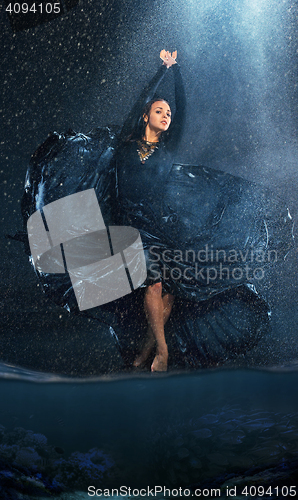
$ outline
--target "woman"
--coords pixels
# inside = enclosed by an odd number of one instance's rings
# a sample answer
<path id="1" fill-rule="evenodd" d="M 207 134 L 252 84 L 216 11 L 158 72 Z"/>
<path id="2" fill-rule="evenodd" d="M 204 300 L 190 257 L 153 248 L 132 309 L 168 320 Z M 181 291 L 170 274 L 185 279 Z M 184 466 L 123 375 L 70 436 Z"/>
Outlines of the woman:
<path id="1" fill-rule="evenodd" d="M 147 263 L 150 244 L 148 237 L 151 231 L 151 217 L 160 219 L 162 215 L 161 200 L 164 185 L 172 167 L 175 152 L 179 143 L 183 129 L 185 112 L 185 96 L 179 68 L 176 62 L 177 50 L 173 54 L 162 49 L 160 56 L 163 61 L 163 65 L 143 93 L 131 112 L 122 129 L 120 137 L 120 145 L 116 154 L 116 163 L 118 180 L 119 202 L 123 215 L 122 223 L 133 226 L 140 230 L 144 247 L 147 252 Z M 161 278 L 152 274 L 148 268 L 147 287 L 144 300 L 144 306 L 148 323 L 147 337 L 142 352 L 134 361 L 135 368 L 141 365 L 147 360 L 156 342 L 156 353 L 150 371 L 167 371 L 168 351 L 164 333 L 164 325 L 169 317 L 174 299 L 171 293 L 163 294 Z M 169 68 L 173 68 L 175 83 L 175 103 L 176 107 L 175 118 L 172 124 L 172 113 L 168 102 L 160 98 L 152 99 L 158 85 Z M 147 222 L 138 217 L 139 208 L 143 214 L 147 206 Z"/>
<path id="2" fill-rule="evenodd" d="M 176 61 L 177 51 L 172 54 L 163 50 L 160 54 L 163 64 L 148 86 L 143 92 L 123 126 L 116 154 L 119 205 L 122 216 L 121 224 L 137 228 L 141 235 L 147 263 L 147 275 L 144 305 L 148 323 L 147 335 L 142 351 L 133 363 L 136 368 L 145 362 L 156 344 L 156 351 L 150 371 L 167 371 L 168 351 L 164 333 L 164 326 L 171 313 L 174 297 L 197 304 L 196 310 L 184 317 L 176 337 L 181 352 L 187 352 L 187 360 L 194 366 L 222 362 L 254 346 L 269 328 L 269 307 L 258 295 L 252 285 L 264 277 L 265 269 L 285 256 L 292 244 L 290 235 L 292 224 L 290 216 L 283 206 L 272 198 L 272 194 L 245 180 L 203 167 L 194 167 L 178 164 L 175 156 L 183 130 L 185 115 L 185 95 L 179 67 Z M 159 84 L 170 68 L 174 72 L 175 90 L 175 114 L 173 118 L 168 102 L 160 98 L 153 98 Z"/>

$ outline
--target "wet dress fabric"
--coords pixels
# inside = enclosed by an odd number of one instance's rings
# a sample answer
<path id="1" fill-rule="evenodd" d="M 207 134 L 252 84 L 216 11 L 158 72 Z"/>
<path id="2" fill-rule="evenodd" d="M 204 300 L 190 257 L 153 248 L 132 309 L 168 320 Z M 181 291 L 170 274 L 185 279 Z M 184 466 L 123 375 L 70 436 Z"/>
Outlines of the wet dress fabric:
<path id="1" fill-rule="evenodd" d="M 140 231 L 146 256 L 147 276 L 144 287 L 161 280 L 164 292 L 175 294 L 174 307 L 166 327 L 166 336 L 170 349 L 170 366 L 197 368 L 216 365 L 244 353 L 255 345 L 270 329 L 268 304 L 256 293 L 253 285 L 266 278 L 266 270 L 282 261 L 292 247 L 292 222 L 287 208 L 267 190 L 245 180 L 218 170 L 180 163 L 177 157 L 177 148 L 184 129 L 185 98 L 180 69 L 177 64 L 168 69 L 163 65 L 140 96 L 120 131 L 106 127 L 96 129 L 85 135 L 70 131 L 65 134 L 52 133 L 33 156 L 27 174 L 22 209 L 25 224 L 31 214 L 52 201 L 86 189 L 94 188 L 107 226 L 117 224 L 132 226 Z M 136 355 L 138 341 L 146 335 L 146 320 L 143 310 L 144 288 L 104 306 L 94 308 L 84 313 L 108 324 L 125 362 L 129 365 Z M 169 130 L 143 164 L 138 153 L 138 139 L 128 138 L 141 115 L 144 104 L 155 96 L 160 82 L 172 76 L 175 83 L 175 113 Z M 69 276 L 38 273 L 44 290 L 55 302 L 71 311 L 79 313 Z"/>
<path id="2" fill-rule="evenodd" d="M 176 152 L 180 142 L 184 126 L 186 105 L 183 85 L 179 66 L 175 64 L 170 71 L 163 64 L 148 86 L 143 92 L 131 112 L 122 129 L 119 144 L 116 155 L 116 168 L 118 183 L 118 195 L 120 219 L 122 224 L 135 227 L 140 231 L 145 252 L 147 265 L 147 275 L 146 286 L 158 281 L 163 281 L 150 264 L 150 249 L 153 242 L 167 242 L 163 233 L 167 211 L 164 211 L 164 198 L 165 190 L 171 174 Z M 162 79 L 170 72 L 174 73 L 175 91 L 175 114 L 169 129 L 160 142 L 151 144 L 141 140 L 126 139 L 132 130 L 136 126 L 145 104 L 152 99 Z M 140 147 L 146 151 L 146 146 L 149 151 L 148 158 L 139 155 Z"/>

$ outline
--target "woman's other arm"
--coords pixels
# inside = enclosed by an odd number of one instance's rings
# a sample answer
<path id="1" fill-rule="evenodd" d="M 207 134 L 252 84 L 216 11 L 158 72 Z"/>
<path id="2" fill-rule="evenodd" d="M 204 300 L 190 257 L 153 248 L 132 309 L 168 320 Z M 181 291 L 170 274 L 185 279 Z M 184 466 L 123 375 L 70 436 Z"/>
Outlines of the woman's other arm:
<path id="1" fill-rule="evenodd" d="M 182 135 L 184 127 L 186 112 L 186 100 L 185 91 L 181 74 L 180 66 L 176 62 L 177 50 L 172 55 L 171 59 L 169 59 L 173 68 L 174 75 L 175 89 L 175 113 L 173 121 L 170 127 L 168 136 L 165 141 L 168 149 L 172 150 L 176 149 L 180 142 Z M 176 61 L 173 64 L 172 60 Z"/>

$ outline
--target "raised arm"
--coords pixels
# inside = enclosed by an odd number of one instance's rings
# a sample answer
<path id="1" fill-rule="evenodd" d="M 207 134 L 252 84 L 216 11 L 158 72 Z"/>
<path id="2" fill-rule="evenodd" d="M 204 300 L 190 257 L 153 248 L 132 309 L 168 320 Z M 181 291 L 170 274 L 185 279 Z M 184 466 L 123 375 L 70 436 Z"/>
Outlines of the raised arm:
<path id="1" fill-rule="evenodd" d="M 163 60 L 163 64 L 149 83 L 142 92 L 139 98 L 133 107 L 123 125 L 120 135 L 120 143 L 126 140 L 136 127 L 139 119 L 146 103 L 153 99 L 160 83 L 170 67 L 173 67 L 175 86 L 175 105 L 176 109 L 174 122 L 171 126 L 166 138 L 167 147 L 170 149 L 177 147 L 181 137 L 184 123 L 185 111 L 185 104 L 186 102 L 184 88 L 180 71 L 180 68 L 176 62 L 177 52 L 175 50 L 172 54 L 168 51 L 162 50 L 159 57 Z"/>
<path id="2" fill-rule="evenodd" d="M 120 135 L 120 142 L 124 141 L 132 132 L 136 126 L 139 118 L 146 103 L 150 101 L 154 96 L 160 83 L 165 75 L 167 71 L 167 65 L 163 64 L 149 83 L 144 89 L 129 114 L 123 125 Z"/>
<path id="3" fill-rule="evenodd" d="M 177 63 L 172 66 L 174 72 L 175 92 L 175 108 L 176 108 L 172 123 L 169 129 L 168 136 L 164 139 L 168 150 L 175 150 L 178 146 L 181 139 L 184 127 L 186 112 L 186 98 L 185 93 L 180 67 Z"/>

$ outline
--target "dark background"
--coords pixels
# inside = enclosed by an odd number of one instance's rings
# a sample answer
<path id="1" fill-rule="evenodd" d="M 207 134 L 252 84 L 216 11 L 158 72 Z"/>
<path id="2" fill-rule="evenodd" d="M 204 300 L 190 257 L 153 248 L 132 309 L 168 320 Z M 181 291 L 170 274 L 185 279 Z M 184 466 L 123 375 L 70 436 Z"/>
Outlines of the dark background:
<path id="1" fill-rule="evenodd" d="M 270 187 L 275 195 L 285 199 L 295 220 L 297 216 L 298 163 L 296 138 L 298 97 L 297 59 L 298 55 L 297 30 L 298 2 L 274 0 L 268 2 L 261 0 L 207 0 L 200 2 L 193 0 L 149 0 L 145 2 L 128 0 L 81 0 L 79 4 L 60 17 L 33 28 L 13 33 L 4 5 L 0 3 L 1 51 L 0 85 L 2 98 L 0 106 L 1 128 L 0 171 L 1 193 L 1 315 L 0 360 L 49 371 L 61 371 L 61 366 L 67 366 L 67 372 L 74 374 L 96 373 L 95 349 L 99 358 L 109 338 L 105 332 L 99 342 L 96 323 L 72 316 L 45 300 L 21 244 L 4 238 L 22 227 L 20 204 L 26 170 L 31 155 L 50 131 L 63 132 L 70 128 L 85 133 L 94 127 L 122 123 L 136 97 L 160 64 L 159 53 L 161 49 L 177 50 L 187 93 L 187 123 L 179 159 L 186 163 L 201 164 L 224 170 Z M 268 342 L 273 344 L 272 363 L 294 363 L 298 354 L 296 326 L 298 319 L 296 305 L 298 296 L 296 255 L 293 251 L 287 261 L 261 283 L 259 288 L 272 307 L 273 336 Z M 119 354 L 110 347 L 110 358 L 120 365 Z M 78 349 L 81 357 L 81 369 L 76 364 Z M 160 94 L 167 95 L 165 87 Z M 173 98 L 170 86 L 169 99 Z"/>

